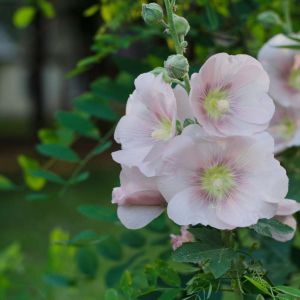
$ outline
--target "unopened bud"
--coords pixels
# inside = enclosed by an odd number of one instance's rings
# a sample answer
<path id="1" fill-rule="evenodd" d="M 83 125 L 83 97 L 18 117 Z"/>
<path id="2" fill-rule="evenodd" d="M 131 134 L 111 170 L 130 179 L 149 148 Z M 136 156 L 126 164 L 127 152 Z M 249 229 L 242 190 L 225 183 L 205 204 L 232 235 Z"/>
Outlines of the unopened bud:
<path id="1" fill-rule="evenodd" d="M 142 9 L 142 16 L 146 24 L 151 25 L 155 25 L 159 23 L 163 20 L 163 11 L 160 5 L 156 3 L 151 3 L 147 4 L 143 4 Z"/>
<path id="2" fill-rule="evenodd" d="M 167 70 L 165 68 L 161 67 L 158 67 L 153 70 L 152 69 L 152 73 L 156 76 L 160 75 L 161 73 L 162 75 L 163 80 L 167 83 L 171 83 L 172 81 L 168 74 Z"/>
<path id="3" fill-rule="evenodd" d="M 173 15 L 175 26 L 176 31 L 179 36 L 186 36 L 190 29 L 190 26 L 187 20 L 183 17 L 179 16 L 175 14 Z"/>
<path id="4" fill-rule="evenodd" d="M 182 79 L 184 75 L 188 73 L 189 71 L 189 65 L 188 61 L 183 55 L 179 54 L 175 55 L 172 55 L 168 57 L 167 62 L 166 60 L 164 64 L 166 71 L 167 69 L 168 74 L 171 78 Z"/>

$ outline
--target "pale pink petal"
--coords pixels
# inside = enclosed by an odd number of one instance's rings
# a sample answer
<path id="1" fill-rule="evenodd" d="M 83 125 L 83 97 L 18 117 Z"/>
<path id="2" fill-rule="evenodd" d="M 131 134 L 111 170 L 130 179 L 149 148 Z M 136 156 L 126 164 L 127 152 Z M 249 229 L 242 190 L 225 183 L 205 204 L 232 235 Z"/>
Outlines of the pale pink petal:
<path id="1" fill-rule="evenodd" d="M 194 118 L 190 104 L 188 94 L 184 88 L 179 85 L 177 85 L 174 90 L 174 94 L 176 99 L 177 107 L 177 117 L 179 120 L 183 122 L 186 119 L 192 119 Z"/>
<path id="2" fill-rule="evenodd" d="M 160 206 L 118 206 L 118 211 L 117 209 L 118 216 L 123 225 L 129 229 L 138 229 L 143 227 L 147 225 L 153 220 L 159 216 L 163 211 L 165 209 Z"/>
<path id="3" fill-rule="evenodd" d="M 299 211 L 300 211 L 300 203 L 295 201 L 295 200 L 286 199 L 281 201 L 280 200 L 278 207 L 276 215 L 279 216 L 286 216 L 291 215 Z"/>

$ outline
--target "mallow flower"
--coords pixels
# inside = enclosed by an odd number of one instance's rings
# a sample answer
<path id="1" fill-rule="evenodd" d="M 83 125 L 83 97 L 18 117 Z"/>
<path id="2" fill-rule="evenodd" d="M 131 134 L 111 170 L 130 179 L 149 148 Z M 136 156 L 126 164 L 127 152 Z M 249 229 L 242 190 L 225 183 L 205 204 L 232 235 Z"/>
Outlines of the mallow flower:
<path id="1" fill-rule="evenodd" d="M 251 135 L 262 131 L 266 129 L 274 113 L 274 104 L 272 100 L 268 95 L 269 83 L 269 79 L 267 74 L 259 62 L 251 56 L 245 55 L 229 55 L 225 53 L 220 53 L 210 57 L 201 68 L 199 72 L 192 75 L 191 84 L 190 102 L 195 116 L 204 129 L 208 134 L 222 137 L 238 135 Z"/>
<path id="2" fill-rule="evenodd" d="M 275 231 L 271 232 L 273 238 L 279 241 L 284 242 L 285 242 L 292 239 L 295 233 L 297 225 L 296 219 L 292 215 L 300 210 L 300 203 L 297 202 L 293 200 L 286 199 L 280 202 L 277 210 L 276 215 L 274 218 L 282 223 L 287 225 L 293 229 L 293 232 L 286 234 L 281 234 Z"/>
<path id="3" fill-rule="evenodd" d="M 161 152 L 164 148 L 168 141 L 174 137 L 176 133 L 176 119 L 177 115 L 176 102 L 172 87 L 163 80 L 162 75 L 155 76 L 153 73 L 146 73 L 139 76 L 135 81 L 135 90 L 128 100 L 126 108 L 126 115 L 121 118 L 116 128 L 114 137 L 117 142 L 121 144 L 123 149 L 112 154 L 114 160 L 129 167 L 136 166 L 147 176 L 154 176 L 156 172 L 155 164 L 160 162 L 156 160 L 147 159 L 147 156 L 155 149 Z"/>
<path id="4" fill-rule="evenodd" d="M 165 200 L 157 188 L 155 177 L 146 177 L 135 167 L 130 168 L 124 166 L 120 174 L 120 180 L 121 186 L 113 189 L 112 196 L 112 203 L 119 205 L 118 206 L 117 213 L 120 220 L 124 226 L 130 229 L 136 229 L 144 227 L 163 212 L 166 204 Z"/>
<path id="5" fill-rule="evenodd" d="M 300 109 L 291 108 L 287 108 L 277 104 L 276 107 L 275 113 L 271 121 L 268 131 L 274 138 L 275 142 L 275 152 L 278 153 L 290 147 L 295 146 L 300 146 Z"/>
<path id="6" fill-rule="evenodd" d="M 300 51 L 281 47 L 281 46 L 294 45 L 296 42 L 282 34 L 278 34 L 272 38 L 263 46 L 259 52 L 258 57 L 259 60 L 267 71 L 271 81 L 270 86 L 270 94 L 274 100 L 284 107 L 295 107 L 300 108 Z"/>
<path id="7" fill-rule="evenodd" d="M 184 129 L 182 135 L 175 138 L 172 149 L 167 149 L 164 156 L 165 167 L 170 174 L 158 177 L 158 187 L 168 203 L 167 209 L 168 215 L 174 222 L 180 225 L 193 225 L 197 224 L 208 225 L 220 229 L 232 229 L 238 227 L 246 227 L 257 223 L 260 218 L 273 218 L 277 211 L 278 203 L 284 199 L 288 190 L 288 178 L 285 171 L 274 157 L 274 139 L 266 132 L 250 136 L 239 136 L 223 138 L 207 136 L 199 125 L 190 125 Z"/>

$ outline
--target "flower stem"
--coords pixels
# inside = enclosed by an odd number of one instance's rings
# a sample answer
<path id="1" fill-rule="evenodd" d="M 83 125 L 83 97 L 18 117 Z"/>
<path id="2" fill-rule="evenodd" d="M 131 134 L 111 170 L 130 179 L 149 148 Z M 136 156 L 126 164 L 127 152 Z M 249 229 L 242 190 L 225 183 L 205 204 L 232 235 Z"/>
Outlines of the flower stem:
<path id="1" fill-rule="evenodd" d="M 183 55 L 184 53 L 184 49 L 180 41 L 178 34 L 177 34 L 174 20 L 173 15 L 173 8 L 175 4 L 175 0 L 164 0 L 165 5 L 167 14 L 168 24 L 168 29 L 171 36 L 174 42 L 175 46 L 176 53 L 179 54 Z M 185 86 L 186 91 L 189 93 L 191 88 L 190 85 L 189 79 L 189 75 L 185 74 L 183 78 Z"/>
<path id="2" fill-rule="evenodd" d="M 284 15 L 285 21 L 285 28 L 288 34 L 291 34 L 293 32 L 293 28 L 291 19 L 290 6 L 290 0 L 282 0 L 282 7 Z"/>

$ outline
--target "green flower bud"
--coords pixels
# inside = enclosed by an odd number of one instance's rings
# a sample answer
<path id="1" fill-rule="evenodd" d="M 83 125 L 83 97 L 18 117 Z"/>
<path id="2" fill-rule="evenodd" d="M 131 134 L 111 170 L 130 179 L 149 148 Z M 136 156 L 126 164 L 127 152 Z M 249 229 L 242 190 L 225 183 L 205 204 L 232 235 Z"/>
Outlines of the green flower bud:
<path id="1" fill-rule="evenodd" d="M 161 67 L 159 67 L 155 68 L 153 71 L 152 69 L 152 73 L 156 76 L 160 75 L 161 74 L 162 74 L 163 80 L 167 83 L 171 83 L 172 81 L 168 74 L 167 70 L 165 68 Z"/>
<path id="2" fill-rule="evenodd" d="M 187 20 L 183 17 L 179 16 L 175 14 L 173 15 L 175 26 L 176 31 L 179 36 L 186 36 L 190 29 L 190 26 Z"/>
<path id="3" fill-rule="evenodd" d="M 160 5 L 156 3 L 151 3 L 147 4 L 143 4 L 142 9 L 142 16 L 146 24 L 151 25 L 155 25 L 159 23 L 163 20 L 163 11 Z"/>
<path id="4" fill-rule="evenodd" d="M 166 71 L 167 69 L 168 74 L 171 78 L 180 79 L 182 79 L 184 75 L 188 73 L 189 71 L 189 65 L 188 61 L 183 55 L 179 54 L 175 55 L 172 55 L 168 57 L 167 62 L 166 60 L 164 64 Z"/>

